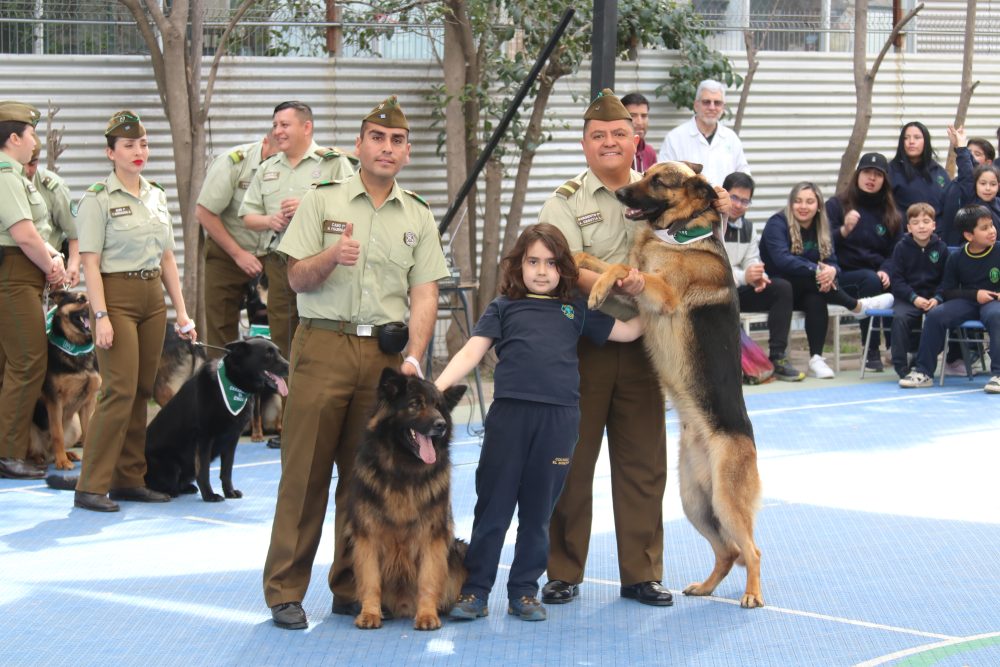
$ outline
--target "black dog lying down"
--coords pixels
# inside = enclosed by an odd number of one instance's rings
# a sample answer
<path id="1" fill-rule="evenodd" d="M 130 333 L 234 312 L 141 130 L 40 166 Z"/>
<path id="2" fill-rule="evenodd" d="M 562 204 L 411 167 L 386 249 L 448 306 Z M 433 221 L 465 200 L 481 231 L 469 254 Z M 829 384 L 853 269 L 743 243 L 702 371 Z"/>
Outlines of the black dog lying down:
<path id="1" fill-rule="evenodd" d="M 145 455 L 147 463 L 146 484 L 148 488 L 169 494 L 173 497 L 198 490 L 205 502 L 217 502 L 225 499 L 214 492 L 209 481 L 210 462 L 217 457 L 221 458 L 220 478 L 225 498 L 239 498 L 243 494 L 232 486 L 232 474 L 235 452 L 238 440 L 250 421 L 254 395 L 269 390 L 286 396 L 289 365 L 272 342 L 263 337 L 254 337 L 226 345 L 228 353 L 223 359 L 204 364 L 181 388 L 156 416 L 147 428 Z M 197 488 L 192 484 L 197 479 Z"/>

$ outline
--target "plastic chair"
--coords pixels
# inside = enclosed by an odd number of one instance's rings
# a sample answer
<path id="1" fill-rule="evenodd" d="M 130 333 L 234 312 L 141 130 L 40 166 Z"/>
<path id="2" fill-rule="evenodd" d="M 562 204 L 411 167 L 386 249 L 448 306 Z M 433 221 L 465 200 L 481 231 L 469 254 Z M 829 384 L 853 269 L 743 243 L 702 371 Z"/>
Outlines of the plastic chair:
<path id="1" fill-rule="evenodd" d="M 893 309 L 866 309 L 865 314 L 869 316 L 870 320 L 868 331 L 865 338 L 861 353 L 861 365 L 860 378 L 864 379 L 866 371 L 866 357 L 873 331 L 884 332 L 891 332 L 892 325 Z"/>
<path id="2" fill-rule="evenodd" d="M 978 320 L 968 320 L 955 327 L 947 329 L 945 333 L 944 347 L 939 361 L 940 371 L 939 385 L 943 386 L 945 377 L 946 355 L 950 341 L 959 343 L 969 379 L 973 378 L 971 355 L 969 348 L 970 344 L 975 345 L 979 353 L 979 359 L 984 372 L 987 371 L 984 345 L 986 332 L 986 328 L 983 322 Z"/>

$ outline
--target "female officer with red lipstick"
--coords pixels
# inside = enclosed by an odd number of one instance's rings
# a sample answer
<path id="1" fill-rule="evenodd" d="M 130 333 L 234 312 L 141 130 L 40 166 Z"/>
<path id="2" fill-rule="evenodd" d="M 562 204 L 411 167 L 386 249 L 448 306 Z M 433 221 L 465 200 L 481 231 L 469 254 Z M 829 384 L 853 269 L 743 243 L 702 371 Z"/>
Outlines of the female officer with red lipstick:
<path id="1" fill-rule="evenodd" d="M 150 155 L 146 131 L 137 115 L 125 109 L 111 117 L 105 135 L 107 139 L 106 155 L 114 167 L 107 179 L 91 186 L 80 203 L 77 219 L 80 251 L 93 318 L 94 341 L 102 382 L 97 405 L 88 430 L 74 505 L 88 510 L 110 512 L 120 509 L 115 501 L 166 502 L 169 496 L 145 488 L 146 464 L 144 454 L 147 403 L 150 399 L 163 343 L 167 315 L 161 284 L 169 294 L 177 315 L 177 330 L 184 339 L 196 340 L 194 325 L 186 312 L 175 259 L 172 222 L 163 188 L 140 175 Z"/>

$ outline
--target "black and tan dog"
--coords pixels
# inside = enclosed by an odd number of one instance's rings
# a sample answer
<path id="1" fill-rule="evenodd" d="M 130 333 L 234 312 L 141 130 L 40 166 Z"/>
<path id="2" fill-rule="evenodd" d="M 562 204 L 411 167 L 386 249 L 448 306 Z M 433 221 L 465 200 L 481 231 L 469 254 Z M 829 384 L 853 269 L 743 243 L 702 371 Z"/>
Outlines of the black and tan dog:
<path id="1" fill-rule="evenodd" d="M 154 384 L 153 399 L 159 407 L 165 406 L 180 389 L 183 384 L 193 377 L 207 360 L 207 355 L 204 348 L 180 337 L 172 323 L 167 323 L 163 347 Z"/>
<path id="2" fill-rule="evenodd" d="M 225 358 L 202 365 L 161 410 L 147 427 L 145 453 L 147 465 L 145 480 L 147 487 L 174 496 L 195 491 L 194 481 L 204 501 L 213 502 L 242 497 L 242 493 L 233 487 L 232 474 L 236 447 L 251 418 L 251 404 L 253 396 L 264 391 L 287 395 L 288 363 L 271 341 L 261 337 L 254 337 L 229 344 Z M 221 459 L 220 475 L 224 496 L 214 493 L 209 478 L 209 465 L 216 457 Z"/>
<path id="3" fill-rule="evenodd" d="M 86 294 L 82 292 L 55 291 L 49 294 L 53 309 L 48 316 L 48 365 L 41 395 L 35 409 L 31 432 L 29 458 L 39 464 L 54 461 L 56 469 L 71 470 L 79 457 L 67 450 L 67 445 L 72 446 L 84 440 L 95 406 L 101 379 L 97 371 L 89 318 L 89 304 Z"/>
<path id="4" fill-rule="evenodd" d="M 462 384 L 442 393 L 432 383 L 385 368 L 379 382 L 377 406 L 369 422 L 357 458 L 349 488 L 348 529 L 352 545 L 356 588 L 361 609 L 354 622 L 358 628 L 368 629 L 381 627 L 383 606 L 394 616 L 414 617 L 414 629 L 433 630 L 441 627 L 439 613 L 447 613 L 456 599 L 467 574 L 463 562 L 467 544 L 455 539 L 450 496 L 451 467 L 449 449 L 452 432 L 451 411 L 467 390 Z"/>
<path id="5" fill-rule="evenodd" d="M 644 325 L 644 342 L 667 394 L 674 401 L 682 425 L 679 455 L 679 484 L 685 516 L 711 544 L 717 562 L 709 577 L 684 589 L 686 595 L 710 595 L 740 558 L 747 569 L 747 585 L 740 605 L 749 608 L 764 606 L 760 582 L 760 552 L 754 541 L 754 518 L 761 496 L 753 432 L 742 394 L 738 304 L 735 285 L 724 246 L 715 233 L 721 221 L 712 203 L 718 196 L 700 172 L 702 165 L 669 162 L 653 166 L 641 180 L 617 190 L 617 198 L 628 207 L 627 218 L 649 223 L 637 230 L 628 261 L 644 275 L 645 288 L 636 299 Z M 577 258 L 579 266 L 603 273 L 590 292 L 590 307 L 601 305 L 617 281 L 627 275 L 629 266 L 606 264 L 582 252 Z"/>

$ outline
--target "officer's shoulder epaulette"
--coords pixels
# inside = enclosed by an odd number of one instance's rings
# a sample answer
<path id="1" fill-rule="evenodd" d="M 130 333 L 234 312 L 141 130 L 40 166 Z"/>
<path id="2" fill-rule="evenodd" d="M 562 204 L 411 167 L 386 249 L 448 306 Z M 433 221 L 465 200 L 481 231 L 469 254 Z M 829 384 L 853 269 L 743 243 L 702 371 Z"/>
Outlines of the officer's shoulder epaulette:
<path id="1" fill-rule="evenodd" d="M 316 182 L 313 186 L 314 188 L 318 188 L 342 183 L 344 179 L 332 179 Z"/>
<path id="2" fill-rule="evenodd" d="M 423 205 L 428 208 L 430 208 L 430 206 L 426 200 L 416 193 L 410 190 L 405 190 L 404 188 L 403 192 L 409 195 L 415 199 Z"/>
<path id="3" fill-rule="evenodd" d="M 244 160 L 245 156 L 244 151 L 240 150 L 237 150 L 229 153 L 229 158 L 233 164 L 237 164 Z"/>
<path id="4" fill-rule="evenodd" d="M 0 171 L 5 172 L 13 172 L 13 165 L 9 162 L 4 161 L 0 161 Z"/>
<path id="5" fill-rule="evenodd" d="M 332 148 L 319 148 L 314 152 L 324 160 L 329 160 L 338 158 L 343 154 L 336 149 Z"/>
<path id="6" fill-rule="evenodd" d="M 98 193 L 104 190 L 106 186 L 104 182 L 99 182 L 90 186 L 86 191 L 89 192 Z"/>
<path id="7" fill-rule="evenodd" d="M 58 178 L 50 174 L 45 176 L 41 182 L 42 186 L 51 191 L 54 191 L 58 189 L 60 183 Z"/>
<path id="8" fill-rule="evenodd" d="M 567 199 L 576 193 L 582 184 L 575 180 L 568 180 L 556 189 L 554 193 L 557 195 Z"/>
<path id="9" fill-rule="evenodd" d="M 165 188 L 160 184 L 158 182 L 152 181 L 148 181 L 150 185 L 164 192 L 165 192 Z"/>

